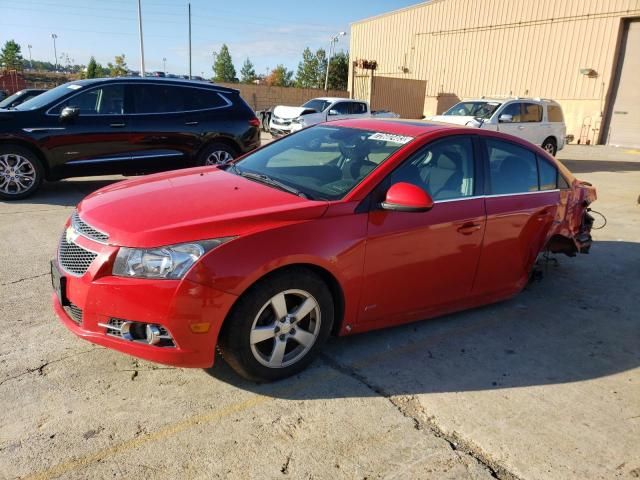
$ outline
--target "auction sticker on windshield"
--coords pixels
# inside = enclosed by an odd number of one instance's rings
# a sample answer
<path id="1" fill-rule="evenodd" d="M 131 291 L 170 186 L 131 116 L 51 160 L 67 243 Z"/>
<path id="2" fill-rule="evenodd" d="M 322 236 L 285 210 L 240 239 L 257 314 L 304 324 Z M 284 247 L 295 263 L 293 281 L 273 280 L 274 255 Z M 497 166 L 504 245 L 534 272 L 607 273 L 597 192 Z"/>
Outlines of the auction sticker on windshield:
<path id="1" fill-rule="evenodd" d="M 400 144 L 404 144 L 408 143 L 414 139 L 414 137 L 397 135 L 379 132 L 373 134 L 368 137 L 369 140 L 373 140 L 390 142 Z"/>

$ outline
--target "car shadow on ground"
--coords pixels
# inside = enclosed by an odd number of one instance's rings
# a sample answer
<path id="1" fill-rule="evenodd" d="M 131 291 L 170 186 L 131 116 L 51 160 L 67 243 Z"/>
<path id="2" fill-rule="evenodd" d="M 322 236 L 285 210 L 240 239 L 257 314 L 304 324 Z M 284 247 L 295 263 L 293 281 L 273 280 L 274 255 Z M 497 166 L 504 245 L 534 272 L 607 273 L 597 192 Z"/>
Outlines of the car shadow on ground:
<path id="1" fill-rule="evenodd" d="M 271 384 L 260 385 L 240 379 L 220 358 L 209 373 L 219 380 L 258 394 L 290 399 L 334 398 L 383 394 L 389 395 L 476 391 L 579 382 L 624 372 L 640 366 L 640 323 L 637 319 L 637 300 L 640 296 L 640 243 L 603 241 L 595 244 L 591 254 L 574 258 L 560 257 L 559 263 L 543 266 L 544 276 L 511 300 L 469 311 L 403 326 L 364 334 L 332 339 L 309 370 L 291 378 Z M 339 376 L 349 375 L 360 382 L 339 381 Z M 362 383 L 370 387 L 363 390 Z"/>
<path id="2" fill-rule="evenodd" d="M 575 175 L 587 173 L 600 172 L 613 172 L 636 171 L 640 171 L 640 161 L 636 162 L 628 161 L 585 160 L 577 159 L 561 159 L 560 161 Z"/>

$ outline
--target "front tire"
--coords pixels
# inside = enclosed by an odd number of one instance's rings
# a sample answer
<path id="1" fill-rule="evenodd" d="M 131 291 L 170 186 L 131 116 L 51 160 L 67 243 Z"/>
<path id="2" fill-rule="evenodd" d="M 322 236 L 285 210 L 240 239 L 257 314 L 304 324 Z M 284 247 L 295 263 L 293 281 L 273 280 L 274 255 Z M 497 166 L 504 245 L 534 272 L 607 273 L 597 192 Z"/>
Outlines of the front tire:
<path id="1" fill-rule="evenodd" d="M 552 156 L 555 156 L 557 152 L 557 144 L 555 139 L 551 137 L 549 137 L 543 142 L 542 147 L 544 150 Z"/>
<path id="2" fill-rule="evenodd" d="M 39 160 L 33 152 L 25 148 L 15 145 L 5 145 L 0 147 L 0 198 L 7 200 L 16 200 L 26 198 L 35 192 L 40 186 L 43 180 L 44 174 L 44 170 Z"/>
<path id="3" fill-rule="evenodd" d="M 324 281 L 310 270 L 301 268 L 275 274 L 251 287 L 240 299 L 225 322 L 220 336 L 219 347 L 226 362 L 240 375 L 250 380 L 264 382 L 279 380 L 298 373 L 308 366 L 330 334 L 334 317 L 334 307 L 332 297 Z"/>
<path id="4" fill-rule="evenodd" d="M 208 166 L 221 165 L 231 161 L 238 156 L 238 152 L 232 147 L 226 144 L 217 142 L 207 146 L 198 156 L 197 163 L 200 166 Z"/>

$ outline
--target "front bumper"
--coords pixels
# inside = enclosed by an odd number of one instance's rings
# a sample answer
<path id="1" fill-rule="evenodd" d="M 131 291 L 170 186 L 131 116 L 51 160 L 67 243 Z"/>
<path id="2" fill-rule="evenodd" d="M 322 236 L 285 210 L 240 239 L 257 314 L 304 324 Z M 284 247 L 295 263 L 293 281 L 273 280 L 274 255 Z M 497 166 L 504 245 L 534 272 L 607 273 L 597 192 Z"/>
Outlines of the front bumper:
<path id="1" fill-rule="evenodd" d="M 209 368 L 213 365 L 218 335 L 222 324 L 237 297 L 232 295 L 189 280 L 158 280 L 123 278 L 110 275 L 111 263 L 118 247 L 103 246 L 103 250 L 94 261 L 88 271 L 81 276 L 73 276 L 64 271 L 56 259 L 54 262 L 66 280 L 65 297 L 75 308 L 75 319 L 70 315 L 69 310 L 63 307 L 56 293 L 52 294 L 53 307 L 58 317 L 67 328 L 80 337 L 93 343 L 150 361 L 181 367 Z M 151 345 L 107 334 L 107 329 L 99 324 L 107 324 L 112 319 L 162 325 L 170 334 L 175 346 Z M 191 327 L 198 323 L 200 327 L 205 323 L 209 324 L 208 331 L 195 334 Z M 81 321 L 77 321 L 77 310 L 80 311 Z"/>

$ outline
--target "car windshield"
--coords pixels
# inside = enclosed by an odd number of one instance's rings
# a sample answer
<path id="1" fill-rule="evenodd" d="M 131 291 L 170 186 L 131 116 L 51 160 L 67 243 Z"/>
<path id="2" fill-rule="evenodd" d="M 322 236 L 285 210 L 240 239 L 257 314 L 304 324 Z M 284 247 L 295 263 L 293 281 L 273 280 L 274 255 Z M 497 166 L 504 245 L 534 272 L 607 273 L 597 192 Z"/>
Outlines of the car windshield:
<path id="1" fill-rule="evenodd" d="M 452 107 L 443 114 L 446 116 L 472 116 L 476 118 L 487 119 L 491 117 L 495 111 L 500 106 L 500 102 L 473 101 L 475 102 L 460 102 Z"/>
<path id="2" fill-rule="evenodd" d="M 323 125 L 309 128 L 288 136 L 247 156 L 232 166 L 228 167 L 228 171 L 257 180 L 258 175 L 266 182 L 279 183 L 309 199 L 326 200 L 337 200 L 343 197 L 391 155 L 414 138 L 367 130 Z"/>
<path id="3" fill-rule="evenodd" d="M 35 110 L 48 105 L 52 103 L 73 91 L 77 91 L 82 88 L 82 85 L 73 83 L 67 83 L 54 88 L 28 100 L 14 108 L 17 110 Z"/>
<path id="4" fill-rule="evenodd" d="M 317 112 L 321 112 L 328 108 L 329 106 L 332 102 L 325 100 L 317 99 L 313 99 L 309 101 L 302 105 L 302 107 L 309 108 L 316 110 Z"/>
<path id="5" fill-rule="evenodd" d="M 21 90 L 10 96 L 6 98 L 2 101 L 0 103 L 0 108 L 6 108 L 10 106 L 15 100 L 19 98 L 23 95 L 24 91 Z"/>

